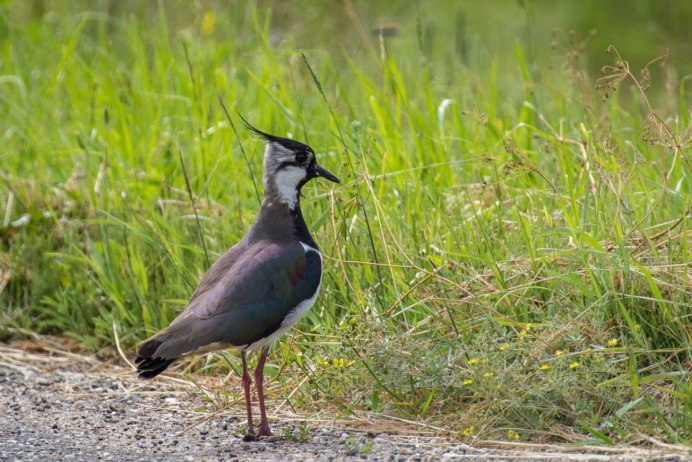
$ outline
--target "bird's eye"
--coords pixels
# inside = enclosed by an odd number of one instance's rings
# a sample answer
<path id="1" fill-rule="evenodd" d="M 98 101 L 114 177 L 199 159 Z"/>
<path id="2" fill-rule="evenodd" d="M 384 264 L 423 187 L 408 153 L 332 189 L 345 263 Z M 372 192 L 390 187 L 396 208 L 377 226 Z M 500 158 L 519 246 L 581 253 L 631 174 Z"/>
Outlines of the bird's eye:
<path id="1" fill-rule="evenodd" d="M 300 152 L 296 154 L 295 158 L 296 162 L 301 163 L 305 162 L 307 159 L 307 153 L 305 152 Z"/>

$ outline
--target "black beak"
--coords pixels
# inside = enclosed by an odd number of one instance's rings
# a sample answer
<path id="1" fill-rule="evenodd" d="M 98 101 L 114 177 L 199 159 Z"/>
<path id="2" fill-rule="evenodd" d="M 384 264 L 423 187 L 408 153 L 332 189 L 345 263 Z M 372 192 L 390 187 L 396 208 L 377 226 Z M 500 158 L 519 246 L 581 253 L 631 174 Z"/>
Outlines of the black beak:
<path id="1" fill-rule="evenodd" d="M 316 163 L 314 163 L 312 167 L 312 172 L 313 176 L 318 177 L 322 177 L 336 183 L 340 183 L 340 180 L 334 175 Z"/>

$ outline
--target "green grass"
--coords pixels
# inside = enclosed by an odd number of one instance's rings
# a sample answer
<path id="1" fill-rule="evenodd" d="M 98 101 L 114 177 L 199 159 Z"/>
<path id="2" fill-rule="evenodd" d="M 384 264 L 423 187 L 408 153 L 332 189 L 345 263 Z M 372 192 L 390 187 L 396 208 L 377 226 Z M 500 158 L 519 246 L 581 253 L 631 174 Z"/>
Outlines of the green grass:
<path id="1" fill-rule="evenodd" d="M 219 4 L 131 3 L 132 15 L 117 3 L 51 3 L 6 2 L 0 6 L 0 220 L 0 331 L 6 339 L 27 330 L 72 336 L 93 349 L 114 345 L 114 327 L 128 350 L 173 319 L 182 308 L 210 262 L 241 238 L 253 220 L 259 203 L 251 174 L 260 175 L 262 146 L 245 131 L 235 137 L 216 96 L 261 129 L 307 141 L 318 151 L 319 162 L 342 179 L 340 186 L 313 183 L 304 189 L 303 210 L 326 256 L 322 296 L 294 334 L 277 344 L 267 370 L 277 399 L 308 412 L 326 407 L 340 414 L 384 413 L 430 424 L 464 438 L 611 443 L 647 443 L 647 437 L 676 444 L 692 441 L 692 350 L 691 199 L 690 62 L 673 54 L 650 64 L 648 74 L 626 67 L 612 51 L 604 80 L 590 69 L 585 49 L 589 41 L 574 34 L 554 47 L 518 38 L 493 49 L 460 33 L 440 11 L 412 9 L 397 39 L 370 37 L 364 15 L 341 13 L 347 26 L 310 35 L 314 18 L 327 17 L 326 11 L 306 9 L 303 23 L 278 7 L 273 13 L 240 1 L 231 14 Z M 190 373 L 226 373 L 239 365 L 236 357 L 221 352 L 181 363 Z M 325 103 L 300 54 L 303 49 L 329 104 Z M 546 32 L 527 17 L 522 25 L 536 36 Z"/>

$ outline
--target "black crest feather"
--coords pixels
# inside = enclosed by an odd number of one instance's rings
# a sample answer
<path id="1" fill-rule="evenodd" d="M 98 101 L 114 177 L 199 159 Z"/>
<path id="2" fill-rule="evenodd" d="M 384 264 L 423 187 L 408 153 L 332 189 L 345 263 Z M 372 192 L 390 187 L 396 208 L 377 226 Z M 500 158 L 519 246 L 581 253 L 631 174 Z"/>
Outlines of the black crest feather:
<path id="1" fill-rule="evenodd" d="M 240 112 L 236 110 L 237 114 L 247 129 L 257 136 L 266 140 L 267 141 L 273 141 L 273 139 L 278 137 L 269 134 L 258 129 L 252 125 L 244 118 Z"/>
<path id="2" fill-rule="evenodd" d="M 239 117 L 247 129 L 257 136 L 268 142 L 273 142 L 281 145 L 289 150 L 298 152 L 301 151 L 308 151 L 313 152 L 309 146 L 301 142 L 287 138 L 284 138 L 269 134 L 258 129 L 252 125 L 241 115 L 239 111 L 236 111 Z"/>

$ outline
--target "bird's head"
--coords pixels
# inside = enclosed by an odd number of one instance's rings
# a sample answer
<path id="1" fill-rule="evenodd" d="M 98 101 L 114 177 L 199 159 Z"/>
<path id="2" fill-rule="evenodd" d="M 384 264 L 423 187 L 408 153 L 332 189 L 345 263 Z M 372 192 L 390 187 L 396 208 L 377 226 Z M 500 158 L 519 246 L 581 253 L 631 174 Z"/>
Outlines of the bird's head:
<path id="1" fill-rule="evenodd" d="M 248 129 L 263 139 L 266 143 L 264 158 L 264 176 L 265 192 L 278 194 L 278 198 L 293 208 L 297 202 L 302 186 L 314 178 L 321 177 L 336 183 L 341 182 L 338 178 L 317 163 L 315 153 L 311 147 L 301 142 L 268 134 L 257 129 L 242 119 Z"/>

